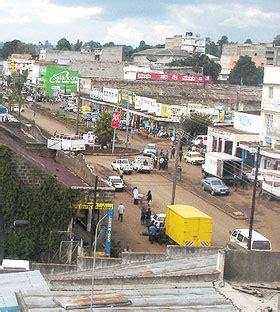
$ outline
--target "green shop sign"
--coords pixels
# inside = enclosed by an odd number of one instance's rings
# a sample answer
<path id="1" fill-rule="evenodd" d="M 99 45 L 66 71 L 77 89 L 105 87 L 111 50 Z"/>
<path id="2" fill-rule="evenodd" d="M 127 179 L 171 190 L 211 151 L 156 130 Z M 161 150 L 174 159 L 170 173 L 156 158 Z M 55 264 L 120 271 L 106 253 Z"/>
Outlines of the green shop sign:
<path id="1" fill-rule="evenodd" d="M 56 96 L 60 94 L 67 94 L 76 93 L 77 91 L 78 77 L 80 77 L 80 72 L 67 69 L 62 67 L 46 66 L 42 66 L 40 69 L 40 84 L 45 90 L 45 96 Z"/>

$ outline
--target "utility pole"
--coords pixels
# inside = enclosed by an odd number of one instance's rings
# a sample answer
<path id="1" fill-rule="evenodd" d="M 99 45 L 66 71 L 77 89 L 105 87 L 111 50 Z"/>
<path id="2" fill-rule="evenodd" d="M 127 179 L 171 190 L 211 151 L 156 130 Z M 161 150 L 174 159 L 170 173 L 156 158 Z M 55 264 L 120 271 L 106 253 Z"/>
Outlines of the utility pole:
<path id="1" fill-rule="evenodd" d="M 180 121 L 178 130 L 175 133 L 175 142 L 176 140 L 176 136 L 178 136 L 178 143 L 175 155 L 175 165 L 173 175 L 173 183 L 172 192 L 171 205 L 174 205 L 175 199 L 176 190 L 177 180 L 178 166 L 179 152 L 181 144 L 181 136 L 182 138 L 181 131 L 182 133 L 181 125 L 182 121 Z"/>
<path id="2" fill-rule="evenodd" d="M 98 176 L 96 174 L 95 178 L 94 193 L 93 204 L 92 213 L 91 230 L 91 240 L 90 242 L 91 250 L 92 252 L 92 248 L 94 239 L 93 221 L 94 221 L 94 211 L 96 207 L 97 191 L 98 180 Z"/>
<path id="3" fill-rule="evenodd" d="M 127 107 L 126 116 L 126 134 L 125 145 L 127 149 L 128 147 L 128 142 L 129 138 L 128 140 L 129 123 L 129 96 L 127 96 L 127 102 L 126 109 Z"/>
<path id="4" fill-rule="evenodd" d="M 79 133 L 79 120 L 80 104 L 80 79 L 78 76 L 77 92 L 77 108 L 76 123 L 76 130 L 75 132 L 77 136 Z"/>
<path id="5" fill-rule="evenodd" d="M 248 250 L 251 250 L 252 233 L 253 229 L 254 218 L 255 208 L 255 201 L 257 186 L 258 169 L 260 154 L 260 146 L 258 146 L 257 149 L 256 161 L 255 168 L 255 172 L 253 189 L 252 200 L 251 214 L 250 219 L 249 235 L 248 246 Z"/>

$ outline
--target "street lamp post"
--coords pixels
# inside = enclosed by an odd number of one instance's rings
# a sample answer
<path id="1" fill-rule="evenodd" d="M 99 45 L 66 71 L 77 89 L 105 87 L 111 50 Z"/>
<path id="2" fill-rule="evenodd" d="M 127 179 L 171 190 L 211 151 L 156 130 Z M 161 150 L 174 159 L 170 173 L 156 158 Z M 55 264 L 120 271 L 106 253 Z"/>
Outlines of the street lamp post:
<path id="1" fill-rule="evenodd" d="M 91 298 L 90 311 L 92 312 L 93 310 L 93 298 L 94 288 L 95 270 L 95 262 L 96 258 L 97 240 L 97 234 L 99 226 L 103 220 L 107 217 L 107 214 L 105 214 L 99 221 L 96 226 L 95 233 L 94 249 L 93 258 L 92 276 L 91 294 Z"/>

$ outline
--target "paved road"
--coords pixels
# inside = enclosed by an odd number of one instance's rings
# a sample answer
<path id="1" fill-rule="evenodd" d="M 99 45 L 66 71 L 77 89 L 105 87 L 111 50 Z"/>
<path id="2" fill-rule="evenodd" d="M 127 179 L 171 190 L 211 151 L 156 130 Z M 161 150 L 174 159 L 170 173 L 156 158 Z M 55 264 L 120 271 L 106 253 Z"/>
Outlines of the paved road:
<path id="1" fill-rule="evenodd" d="M 207 203 L 186 189 L 190 186 L 200 187 L 201 172 L 199 167 L 193 166 L 182 162 L 183 170 L 183 176 L 182 180 L 184 187 L 177 186 L 176 203 L 190 203 L 213 217 L 214 221 L 214 227 L 213 232 L 215 245 L 224 245 L 228 238 L 228 231 L 236 227 L 248 227 L 248 223 L 244 221 L 236 221 L 219 210 L 214 206 Z M 150 188 L 154 194 L 153 211 L 161 212 L 164 211 L 166 204 L 170 203 L 172 186 L 170 180 L 158 174 L 146 175 L 140 174 L 136 174 L 131 176 L 125 176 L 125 181 L 132 186 L 137 185 L 142 192 L 146 192 Z M 280 250 L 280 240 L 278 232 L 279 225 L 279 216 L 280 212 L 278 206 L 279 202 L 271 202 L 261 197 L 257 197 L 255 221 L 255 229 L 258 230 L 270 239 L 274 250 Z M 137 232 L 133 240 L 133 244 L 140 243 L 139 233 L 146 230 L 138 222 L 140 215 L 140 209 L 132 205 L 131 197 L 130 199 L 127 194 L 117 194 L 116 199 L 116 205 L 122 199 L 130 210 L 126 210 L 124 224 L 119 224 L 116 228 L 116 233 L 120 240 L 126 244 L 131 245 L 131 237 Z M 239 190 L 227 197 L 220 198 L 248 215 L 250 214 L 251 198 L 252 189 L 248 190 Z M 36 114 L 36 124 L 51 134 L 56 130 L 62 133 L 70 133 L 69 126 L 66 126 L 52 118 L 41 115 L 39 111 Z M 104 175 L 109 172 L 111 160 L 115 157 L 107 156 L 89 156 L 88 159 L 96 167 L 97 171 Z M 150 141 L 135 134 L 131 142 L 131 146 L 140 149 Z M 23 115 L 31 119 L 33 118 L 33 110 L 26 110 Z M 170 148 L 170 142 L 159 143 L 160 148 Z M 124 132 L 119 133 L 120 138 L 124 138 Z M 126 222 L 129 222 L 129 226 L 124 227 Z M 170 172 L 172 167 L 172 163 L 170 163 Z M 172 177 L 167 172 L 167 177 Z M 128 230 L 130 235 L 126 235 Z"/>

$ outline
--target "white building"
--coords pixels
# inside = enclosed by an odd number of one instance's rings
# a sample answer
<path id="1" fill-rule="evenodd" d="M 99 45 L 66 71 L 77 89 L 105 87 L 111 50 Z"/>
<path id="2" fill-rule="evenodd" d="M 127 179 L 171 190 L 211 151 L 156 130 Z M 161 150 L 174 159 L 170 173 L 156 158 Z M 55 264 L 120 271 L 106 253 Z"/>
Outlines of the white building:
<path id="1" fill-rule="evenodd" d="M 168 49 L 177 49 L 184 50 L 189 54 L 191 55 L 196 53 L 201 54 L 205 54 L 206 40 L 206 38 L 201 38 L 203 37 L 196 36 L 191 32 L 186 32 L 185 36 L 179 35 L 174 35 L 174 37 L 170 37 L 165 39 L 165 48 Z"/>

